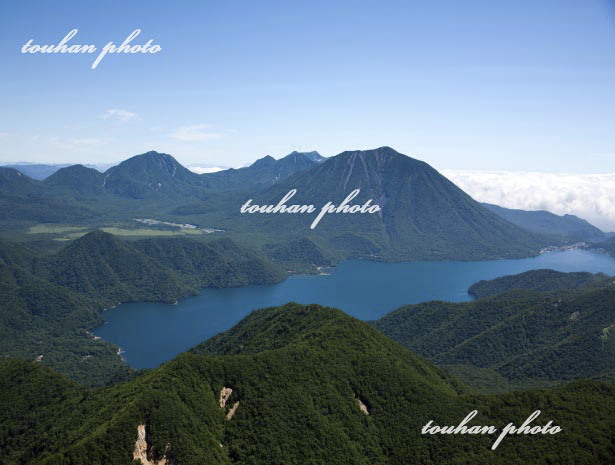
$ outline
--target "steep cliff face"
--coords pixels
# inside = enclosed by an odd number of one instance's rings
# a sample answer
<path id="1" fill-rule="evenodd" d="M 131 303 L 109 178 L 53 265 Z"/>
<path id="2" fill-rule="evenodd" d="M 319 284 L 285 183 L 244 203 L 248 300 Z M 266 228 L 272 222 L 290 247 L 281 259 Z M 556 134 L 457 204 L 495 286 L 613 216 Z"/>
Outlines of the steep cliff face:
<path id="1" fill-rule="evenodd" d="M 146 424 L 139 424 L 137 427 L 137 440 L 136 440 L 133 452 L 133 460 L 142 462 L 141 465 L 173 465 L 173 460 L 168 459 L 167 455 L 171 448 L 170 443 L 166 448 L 163 457 L 157 460 L 152 457 L 153 453 L 151 445 L 148 443 L 146 435 Z"/>

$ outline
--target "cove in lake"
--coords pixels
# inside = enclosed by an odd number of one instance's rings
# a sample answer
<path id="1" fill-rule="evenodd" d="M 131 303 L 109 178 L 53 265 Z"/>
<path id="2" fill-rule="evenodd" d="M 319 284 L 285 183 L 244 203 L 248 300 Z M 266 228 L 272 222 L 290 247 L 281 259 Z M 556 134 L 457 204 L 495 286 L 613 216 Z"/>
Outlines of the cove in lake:
<path id="1" fill-rule="evenodd" d="M 456 301 L 473 300 L 466 290 L 475 282 L 536 269 L 547 268 L 565 272 L 576 271 L 602 272 L 615 276 L 615 259 L 605 255 L 582 250 L 572 250 L 564 252 L 553 252 L 526 259 L 471 262 L 443 261 L 435 262 L 388 263 L 352 260 L 344 262 L 332 270 L 330 275 L 312 275 L 292 276 L 280 284 L 223 289 L 205 289 L 197 296 L 183 300 L 175 305 L 156 303 L 138 303 L 124 304 L 103 313 L 106 323 L 95 330 L 95 334 L 120 346 L 129 365 L 135 368 L 150 368 L 155 367 L 220 332 L 227 330 L 252 311 L 259 308 L 281 305 L 291 301 L 307 304 L 313 303 L 340 308 L 349 314 L 363 320 L 374 320 L 403 305 L 433 300 Z"/>

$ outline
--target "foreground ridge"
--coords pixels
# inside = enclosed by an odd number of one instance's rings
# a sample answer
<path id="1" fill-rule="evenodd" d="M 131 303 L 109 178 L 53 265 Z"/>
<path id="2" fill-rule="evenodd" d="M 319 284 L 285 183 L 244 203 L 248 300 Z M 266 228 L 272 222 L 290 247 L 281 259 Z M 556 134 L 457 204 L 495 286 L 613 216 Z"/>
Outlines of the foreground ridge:
<path id="1" fill-rule="evenodd" d="M 454 379 L 369 326 L 337 310 L 314 305 L 289 305 L 256 311 L 229 330 L 159 368 L 148 371 L 132 381 L 97 390 L 85 390 L 38 363 L 5 359 L 0 362 L 0 423 L 14 432 L 9 436 L 0 436 L 2 450 L 6 452 L 6 463 L 16 463 L 28 456 L 28 463 L 65 464 L 128 464 L 135 456 L 135 429 L 138 433 L 139 456 L 151 463 L 183 464 L 272 463 L 385 464 L 408 463 L 448 463 L 501 464 L 520 460 L 535 464 L 559 463 L 592 464 L 609 464 L 615 441 L 610 433 L 615 425 L 615 387 L 597 382 L 576 383 L 559 389 L 520 392 L 497 396 L 472 396 Z M 462 437 L 420 435 L 421 428 L 431 420 L 438 424 L 456 424 L 472 410 L 478 410 L 476 424 L 503 426 L 512 421 L 520 422 L 539 406 L 544 406 L 544 418 L 554 418 L 563 429 L 559 435 L 536 438 L 510 437 L 501 443 L 495 456 L 490 448 L 494 438 L 483 436 Z M 226 408 L 220 409 L 221 393 L 228 394 L 225 405 L 240 405 L 228 422 Z M 579 448 L 578 443 L 591 440 L 597 447 Z M 590 421 L 584 412 L 595 411 Z M 358 398 L 370 415 L 361 410 Z"/>

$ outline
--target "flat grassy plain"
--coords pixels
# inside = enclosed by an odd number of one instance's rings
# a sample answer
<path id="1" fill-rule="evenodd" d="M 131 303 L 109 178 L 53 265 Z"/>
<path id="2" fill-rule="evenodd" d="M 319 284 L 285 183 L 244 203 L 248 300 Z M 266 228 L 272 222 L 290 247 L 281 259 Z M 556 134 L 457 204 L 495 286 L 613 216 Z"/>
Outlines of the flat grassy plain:
<path id="1" fill-rule="evenodd" d="M 127 228 L 115 226 L 95 228 L 91 228 L 84 226 L 53 224 L 38 224 L 27 229 L 27 233 L 31 235 L 54 235 L 53 239 L 57 241 L 64 241 L 73 240 L 83 236 L 93 229 L 98 229 L 118 236 L 129 237 L 161 237 L 184 236 L 201 236 L 211 234 L 199 229 L 167 229 L 145 228 Z"/>
<path id="2" fill-rule="evenodd" d="M 46 224 L 38 224 L 29 228 L 28 234 L 59 234 L 72 233 L 80 231 L 83 231 L 87 229 L 85 226 L 77 226 L 57 224 Z"/>

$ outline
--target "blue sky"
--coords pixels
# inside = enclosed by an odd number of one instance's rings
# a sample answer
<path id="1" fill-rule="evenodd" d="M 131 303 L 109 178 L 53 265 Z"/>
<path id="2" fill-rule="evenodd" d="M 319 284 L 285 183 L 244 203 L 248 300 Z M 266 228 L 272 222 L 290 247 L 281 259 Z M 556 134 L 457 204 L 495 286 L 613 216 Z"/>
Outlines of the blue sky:
<path id="1" fill-rule="evenodd" d="M 109 163 L 152 149 L 172 153 L 181 163 L 237 166 L 268 154 L 279 157 L 293 150 L 317 150 L 328 156 L 347 150 L 388 145 L 442 169 L 555 171 L 560 172 L 615 172 L 615 2 L 606 0 L 493 2 L 489 1 L 232 1 L 129 1 L 26 1 L 0 3 L 0 161 Z M 95 71 L 89 68 L 95 56 L 20 54 L 21 46 L 31 38 L 38 44 L 56 44 L 74 27 L 80 31 L 70 44 L 120 43 L 136 27 L 143 31 L 133 44 L 152 39 L 164 49 L 156 55 L 107 55 Z"/>

